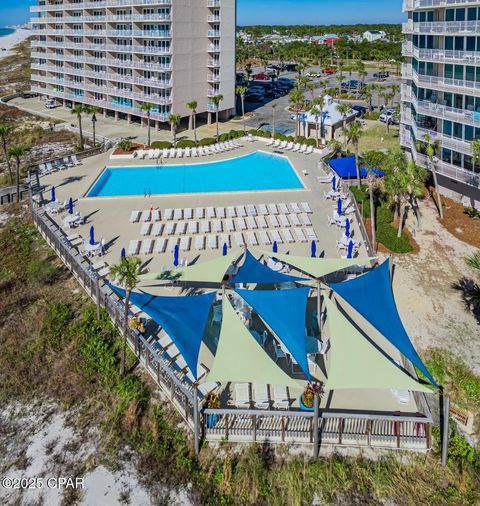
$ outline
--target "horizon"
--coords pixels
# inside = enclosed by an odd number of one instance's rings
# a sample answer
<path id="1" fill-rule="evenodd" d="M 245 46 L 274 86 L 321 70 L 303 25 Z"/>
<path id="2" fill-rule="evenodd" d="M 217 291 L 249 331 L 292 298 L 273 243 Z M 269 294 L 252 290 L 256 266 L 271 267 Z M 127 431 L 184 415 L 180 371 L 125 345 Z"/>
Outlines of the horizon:
<path id="1" fill-rule="evenodd" d="M 237 0 L 238 17 L 237 26 L 275 26 L 318 26 L 341 25 L 370 24 L 400 24 L 404 18 L 402 11 L 402 0 L 391 0 L 387 2 L 381 0 L 274 0 Z M 30 21 L 29 5 L 36 5 L 35 0 L 18 0 L 13 8 L 11 5 L 0 5 L 0 17 L 6 20 L 1 27 L 23 24 Z M 274 4 L 276 10 L 271 10 Z"/>

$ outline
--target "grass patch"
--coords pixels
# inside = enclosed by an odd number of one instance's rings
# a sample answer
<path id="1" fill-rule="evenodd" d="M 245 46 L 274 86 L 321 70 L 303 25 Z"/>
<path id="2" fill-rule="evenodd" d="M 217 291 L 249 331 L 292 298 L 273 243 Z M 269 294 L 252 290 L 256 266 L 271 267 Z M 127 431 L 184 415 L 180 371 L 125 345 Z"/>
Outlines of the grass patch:
<path id="1" fill-rule="evenodd" d="M 359 146 L 359 152 L 363 153 L 374 150 L 374 151 L 382 149 L 389 150 L 394 149 L 399 147 L 399 128 L 396 126 L 390 126 L 390 131 L 388 132 L 385 124 L 378 122 L 373 123 L 369 123 L 364 127 L 362 136 L 360 137 Z M 383 137 L 383 142 L 380 141 Z"/>

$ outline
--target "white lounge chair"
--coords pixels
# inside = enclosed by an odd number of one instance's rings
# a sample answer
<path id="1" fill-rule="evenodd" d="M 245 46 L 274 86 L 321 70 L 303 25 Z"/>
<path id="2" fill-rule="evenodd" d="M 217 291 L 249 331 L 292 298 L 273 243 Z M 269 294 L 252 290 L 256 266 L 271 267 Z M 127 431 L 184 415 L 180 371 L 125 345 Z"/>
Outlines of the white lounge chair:
<path id="1" fill-rule="evenodd" d="M 201 235 L 195 237 L 195 249 L 198 250 L 204 250 L 205 248 L 205 236 Z"/>
<path id="2" fill-rule="evenodd" d="M 283 242 L 283 241 L 278 231 L 276 230 L 272 230 L 270 231 L 269 231 L 271 239 L 273 242 L 277 242 L 277 244 L 282 244 Z"/>
<path id="3" fill-rule="evenodd" d="M 290 227 L 290 223 L 288 220 L 287 216 L 284 214 L 279 214 L 278 217 L 279 222 L 282 227 Z"/>
<path id="4" fill-rule="evenodd" d="M 308 147 L 304 144 L 302 144 L 298 152 L 301 153 L 305 153 L 305 152 L 307 148 Z"/>
<path id="5" fill-rule="evenodd" d="M 284 203 L 279 203 L 277 207 L 278 207 L 279 213 L 284 214 L 288 214 L 289 211 L 287 205 Z"/>
<path id="6" fill-rule="evenodd" d="M 268 228 L 268 226 L 264 216 L 258 216 L 256 219 L 256 220 L 258 227 L 258 228 L 265 229 L 263 228 Z"/>
<path id="7" fill-rule="evenodd" d="M 155 221 L 160 221 L 161 218 L 160 211 L 161 210 L 155 209 L 152 212 L 152 220 Z"/>
<path id="8" fill-rule="evenodd" d="M 226 211 L 224 207 L 217 207 L 215 211 L 216 213 L 217 218 L 224 219 L 226 216 Z"/>
<path id="9" fill-rule="evenodd" d="M 274 147 L 276 148 L 280 146 L 281 141 L 278 139 L 276 139 L 273 144 L 273 148 Z"/>
<path id="10" fill-rule="evenodd" d="M 150 239 L 147 239 L 143 241 L 141 249 L 141 254 L 148 255 L 152 253 L 154 244 L 154 240 Z"/>
<path id="11" fill-rule="evenodd" d="M 154 149 L 150 149 L 148 152 L 148 159 L 153 159 L 155 155 L 155 151 Z"/>
<path id="12" fill-rule="evenodd" d="M 221 233 L 222 231 L 222 221 L 220 220 L 214 220 L 213 223 L 213 232 L 217 233 Z"/>
<path id="13" fill-rule="evenodd" d="M 237 230 L 238 230 L 242 231 L 247 229 L 246 223 L 244 218 L 237 218 L 236 221 L 236 226 Z"/>
<path id="14" fill-rule="evenodd" d="M 73 167 L 74 165 L 74 163 L 69 159 L 70 158 L 66 156 L 63 158 L 63 162 L 66 167 Z"/>
<path id="15" fill-rule="evenodd" d="M 200 219 L 204 218 L 205 212 L 203 207 L 199 207 L 195 209 L 195 217 L 196 219 Z"/>
<path id="16" fill-rule="evenodd" d="M 273 407 L 277 409 L 288 409 L 290 406 L 290 402 L 287 387 L 283 385 L 272 385 L 271 388 L 273 392 Z"/>
<path id="17" fill-rule="evenodd" d="M 187 148 L 189 147 L 185 148 L 184 156 L 187 158 L 191 157 L 191 148 Z"/>
<path id="18" fill-rule="evenodd" d="M 134 210 L 133 212 L 132 210 L 129 221 L 130 223 L 134 223 L 138 222 L 141 215 L 141 212 L 137 210 Z"/>
<path id="19" fill-rule="evenodd" d="M 306 202 L 302 202 L 300 205 L 304 211 L 305 212 L 311 214 L 313 212 L 308 203 Z"/>
<path id="20" fill-rule="evenodd" d="M 231 242 L 230 235 L 228 234 L 222 234 L 220 237 L 220 245 L 222 248 L 225 243 L 229 249 L 231 246 Z"/>
<path id="21" fill-rule="evenodd" d="M 289 214 L 288 217 L 292 225 L 296 227 L 297 226 L 301 226 L 301 223 L 297 214 Z"/>
<path id="22" fill-rule="evenodd" d="M 169 149 L 163 149 L 162 152 L 162 158 L 168 158 L 169 156 Z"/>
<path id="23" fill-rule="evenodd" d="M 171 253 L 173 253 L 175 249 L 175 248 L 178 244 L 178 238 L 174 237 L 168 239 L 167 248 L 167 250 Z"/>
<path id="24" fill-rule="evenodd" d="M 267 142 L 266 146 L 270 146 L 273 145 L 275 140 L 274 137 L 271 137 L 269 141 Z"/>
<path id="25" fill-rule="evenodd" d="M 184 154 L 184 150 L 182 148 L 178 148 L 180 149 L 177 149 L 177 158 L 183 158 Z"/>
<path id="26" fill-rule="evenodd" d="M 210 221 L 208 220 L 202 220 L 200 223 L 200 229 L 202 233 L 209 233 L 211 229 Z"/>
<path id="27" fill-rule="evenodd" d="M 287 141 L 282 141 L 279 146 L 279 149 L 285 149 L 288 143 Z"/>
<path id="28" fill-rule="evenodd" d="M 300 150 L 301 146 L 300 144 L 296 143 L 292 149 L 293 152 L 296 152 Z"/>
<path id="29" fill-rule="evenodd" d="M 234 391 L 234 404 L 236 408 L 242 409 L 246 409 L 250 408 L 250 391 L 248 383 L 239 383 L 235 384 Z"/>
<path id="30" fill-rule="evenodd" d="M 244 239 L 242 233 L 235 233 L 234 236 L 236 245 L 239 247 L 241 247 L 245 245 Z"/>
<path id="31" fill-rule="evenodd" d="M 140 235 L 145 236 L 149 235 L 152 227 L 152 224 L 147 222 L 148 223 L 143 223 L 143 224 L 141 228 Z"/>
<path id="32" fill-rule="evenodd" d="M 293 142 L 289 142 L 285 148 L 285 150 L 292 150 L 292 149 L 294 145 L 294 143 Z"/>
<path id="33" fill-rule="evenodd" d="M 183 236 L 180 241 L 180 250 L 183 251 L 189 251 L 190 249 L 191 238 L 187 236 Z"/>
<path id="34" fill-rule="evenodd" d="M 318 238 L 313 228 L 305 228 L 304 231 L 309 241 L 318 241 Z"/>
<path id="35" fill-rule="evenodd" d="M 77 159 L 77 155 L 76 154 L 72 154 L 74 155 L 71 155 L 71 159 L 74 164 L 78 166 L 79 165 L 81 165 L 81 162 Z"/>
<path id="36" fill-rule="evenodd" d="M 270 245 L 271 243 L 270 239 L 266 231 L 264 230 L 263 230 L 259 232 L 259 234 L 260 240 L 263 245 Z"/>
<path id="37" fill-rule="evenodd" d="M 311 226 L 312 224 L 310 219 L 308 215 L 304 213 L 303 213 L 299 215 L 299 217 L 303 225 L 307 226 Z"/>
<path id="38" fill-rule="evenodd" d="M 155 248 L 155 252 L 158 253 L 164 253 L 166 249 L 166 244 L 167 242 L 165 238 L 164 237 L 160 237 L 162 238 L 157 239 Z"/>
<path id="39" fill-rule="evenodd" d="M 138 254 L 138 250 L 139 252 L 141 242 L 137 240 L 131 240 L 129 243 L 128 250 L 128 252 L 127 250 L 128 255 L 134 255 Z"/>
<path id="40" fill-rule="evenodd" d="M 303 229 L 297 228 L 293 230 L 298 242 L 307 242 L 307 240 L 302 230 Z"/>
<path id="41" fill-rule="evenodd" d="M 258 207 L 258 212 L 259 214 L 264 216 L 269 214 L 267 207 L 265 204 L 260 204 Z"/>
<path id="42" fill-rule="evenodd" d="M 165 235 L 173 235 L 175 231 L 176 224 L 174 222 L 170 222 L 166 224 L 165 229 Z"/>
<path id="43" fill-rule="evenodd" d="M 143 212 L 142 210 L 140 221 L 143 222 L 149 222 L 151 219 L 151 214 L 150 210 L 144 210 Z"/>
<path id="44" fill-rule="evenodd" d="M 234 206 L 228 206 L 227 209 L 227 217 L 231 218 L 235 218 L 236 216 L 236 211 Z"/>
<path id="45" fill-rule="evenodd" d="M 215 218 L 215 211 L 214 207 L 210 206 L 206 208 L 206 213 L 208 218 L 210 219 Z"/>
<path id="46" fill-rule="evenodd" d="M 185 208 L 183 211 L 183 215 L 185 220 L 191 220 L 193 217 L 193 209 L 191 208 Z"/>
<path id="47" fill-rule="evenodd" d="M 290 205 L 292 212 L 298 214 L 302 212 L 298 204 L 299 203 L 291 202 Z"/>
<path id="48" fill-rule="evenodd" d="M 236 206 L 237 216 L 240 217 L 246 217 L 247 215 L 245 208 L 243 205 L 238 205 L 240 206 Z"/>
<path id="49" fill-rule="evenodd" d="M 163 229 L 163 224 L 161 223 L 157 223 L 153 226 L 152 235 L 156 236 L 160 236 Z"/>
<path id="50" fill-rule="evenodd" d="M 251 204 L 250 204 L 246 206 L 247 214 L 249 216 L 257 216 L 257 211 L 255 205 Z"/>
<path id="51" fill-rule="evenodd" d="M 226 220 L 225 218 L 224 224 L 225 230 L 228 232 L 234 232 L 235 230 L 235 228 L 233 220 L 231 218 L 227 218 Z"/>
<path id="52" fill-rule="evenodd" d="M 278 214 L 278 209 L 276 204 L 272 203 L 271 203 L 267 205 L 269 213 L 269 214 L 274 215 Z"/>
<path id="53" fill-rule="evenodd" d="M 253 383 L 253 399 L 254 405 L 257 409 L 261 409 L 265 410 L 269 408 L 270 404 L 268 389 L 268 386 L 265 384 L 259 384 Z"/>
<path id="54" fill-rule="evenodd" d="M 247 216 L 246 221 L 246 222 L 248 229 L 252 230 L 256 230 L 258 228 L 254 217 L 252 216 Z"/>
<path id="55" fill-rule="evenodd" d="M 183 217 L 183 209 L 179 208 L 175 208 L 177 209 L 174 209 L 173 219 L 179 221 L 177 220 L 181 220 Z"/>
<path id="56" fill-rule="evenodd" d="M 295 242 L 291 233 L 288 229 L 282 229 L 281 231 L 286 243 L 291 243 Z"/>
<path id="57" fill-rule="evenodd" d="M 210 234 L 209 236 L 208 234 L 208 245 L 209 249 L 217 249 L 218 247 L 218 236 L 214 234 Z"/>
<path id="58" fill-rule="evenodd" d="M 185 222 L 180 222 L 176 224 L 176 229 L 175 233 L 178 235 L 184 235 L 187 229 L 187 223 Z"/>
<path id="59" fill-rule="evenodd" d="M 188 233 L 193 234 L 197 234 L 198 232 L 198 222 L 196 221 L 189 221 L 188 224 Z"/>
<path id="60" fill-rule="evenodd" d="M 248 233 L 247 231 L 247 236 L 248 244 L 251 246 L 257 246 L 258 244 L 257 238 L 256 237 L 255 232 L 253 232 L 249 231 Z"/>
<path id="61" fill-rule="evenodd" d="M 313 153 L 314 149 L 314 147 L 312 146 L 308 146 L 305 152 L 305 154 L 307 154 L 308 155 Z"/>
<path id="62" fill-rule="evenodd" d="M 169 153 L 169 157 L 171 158 L 175 158 L 176 156 L 176 149 L 172 148 L 170 148 Z"/>
<path id="63" fill-rule="evenodd" d="M 275 215 L 271 215 L 267 217 L 271 227 L 279 227 L 279 223 L 276 216 Z"/>
<path id="64" fill-rule="evenodd" d="M 173 209 L 169 208 L 164 211 L 164 220 L 165 220 L 169 221 L 173 219 L 174 212 Z"/>
<path id="65" fill-rule="evenodd" d="M 321 176 L 317 177 L 317 181 L 321 183 L 331 183 L 333 179 L 334 175 L 333 172 L 330 172 L 327 176 L 323 177 Z"/>

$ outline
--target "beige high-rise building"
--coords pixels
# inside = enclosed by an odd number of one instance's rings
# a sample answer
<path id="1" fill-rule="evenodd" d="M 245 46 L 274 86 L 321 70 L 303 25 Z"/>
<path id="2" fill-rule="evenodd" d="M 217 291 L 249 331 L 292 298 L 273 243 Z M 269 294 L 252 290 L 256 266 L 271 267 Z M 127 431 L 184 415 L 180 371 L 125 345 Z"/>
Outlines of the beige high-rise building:
<path id="1" fill-rule="evenodd" d="M 402 146 L 409 151 L 417 162 L 431 169 L 433 163 L 438 175 L 438 180 L 443 192 L 463 199 L 465 203 L 480 205 L 480 164 L 474 155 L 480 145 L 480 56 L 480 0 L 404 0 L 403 7 L 409 18 L 402 28 L 406 38 L 402 49 L 407 62 L 403 67 L 402 100 L 402 113 L 400 137 Z M 433 160 L 426 156 L 426 140 L 430 140 L 431 145 L 439 144 Z"/>
<path id="2" fill-rule="evenodd" d="M 222 94 L 223 100 L 219 105 L 220 117 L 226 117 L 235 111 L 235 55 L 236 1 L 231 0 L 38 0 L 38 4 L 31 8 L 34 39 L 32 43 L 32 91 L 56 99 L 68 107 L 78 103 L 96 106 L 104 115 L 138 122 L 148 114 L 140 108 L 145 103 L 154 104 L 150 113 L 151 121 L 157 125 L 168 120 L 169 114 L 190 115 L 186 103 L 194 100 L 198 102 L 197 112 L 211 114 L 216 108 L 210 101 L 211 97 Z"/>

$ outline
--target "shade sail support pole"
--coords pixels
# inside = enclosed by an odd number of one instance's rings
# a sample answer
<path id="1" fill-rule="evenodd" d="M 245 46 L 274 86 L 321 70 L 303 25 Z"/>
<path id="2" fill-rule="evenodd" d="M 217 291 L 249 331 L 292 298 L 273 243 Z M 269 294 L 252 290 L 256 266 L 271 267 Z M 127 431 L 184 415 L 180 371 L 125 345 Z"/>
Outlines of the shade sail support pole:
<path id="1" fill-rule="evenodd" d="M 317 320 L 319 331 L 319 337 L 321 340 L 322 332 L 322 319 L 321 314 L 322 310 L 321 295 L 320 280 L 318 280 L 317 283 Z"/>
<path id="2" fill-rule="evenodd" d="M 318 460 L 319 452 L 319 397 L 319 393 L 317 388 L 314 395 L 314 405 L 313 428 L 313 458 Z"/>
<path id="3" fill-rule="evenodd" d="M 449 395 L 445 395 L 442 389 L 440 397 L 443 405 L 441 407 L 442 419 L 442 445 L 441 460 L 442 466 L 446 466 L 448 458 L 449 432 L 449 423 L 450 403 L 450 399 Z"/>
<path id="4" fill-rule="evenodd" d="M 199 424 L 198 393 L 196 384 L 193 393 L 193 406 L 194 410 L 193 414 L 194 420 L 194 447 L 195 455 L 199 455 L 200 448 L 199 445 L 200 441 L 199 440 Z"/>

